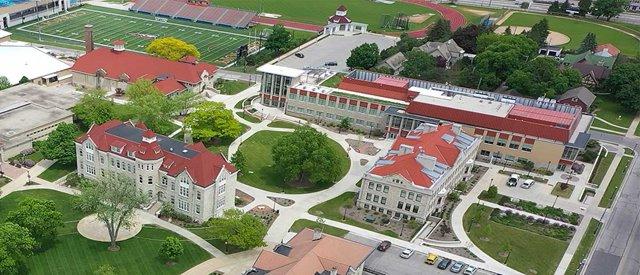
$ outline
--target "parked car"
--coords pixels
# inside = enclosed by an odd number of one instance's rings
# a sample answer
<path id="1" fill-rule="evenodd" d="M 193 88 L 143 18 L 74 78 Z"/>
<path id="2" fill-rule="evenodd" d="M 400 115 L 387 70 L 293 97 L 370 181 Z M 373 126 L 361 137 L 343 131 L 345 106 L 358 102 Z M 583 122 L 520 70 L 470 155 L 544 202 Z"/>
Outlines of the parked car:
<path id="1" fill-rule="evenodd" d="M 451 259 L 445 258 L 443 257 L 441 261 L 439 263 L 437 267 L 442 270 L 446 270 L 448 268 L 452 261 Z"/>
<path id="2" fill-rule="evenodd" d="M 511 187 L 516 186 L 517 186 L 518 181 L 520 176 L 517 174 L 512 174 L 508 180 L 507 183 L 507 185 Z"/>
<path id="3" fill-rule="evenodd" d="M 527 189 L 531 188 L 534 184 L 534 180 L 532 179 L 528 179 L 526 180 L 521 184 L 521 188 Z"/>
<path id="4" fill-rule="evenodd" d="M 384 252 L 385 251 L 391 246 L 391 242 L 387 240 L 383 241 L 378 245 L 377 250 L 380 251 Z"/>
<path id="5" fill-rule="evenodd" d="M 329 62 L 327 62 L 323 65 L 328 66 L 337 66 L 337 62 L 333 61 Z"/>
<path id="6" fill-rule="evenodd" d="M 430 265 L 434 265 L 438 258 L 438 256 L 436 254 L 432 253 L 428 253 L 425 259 L 425 263 Z"/>
<path id="7" fill-rule="evenodd" d="M 300 58 L 304 58 L 304 54 L 299 52 L 298 52 L 294 54 L 296 57 Z"/>
<path id="8" fill-rule="evenodd" d="M 415 251 L 412 249 L 408 248 L 404 250 L 403 250 L 400 255 L 401 258 L 408 259 L 413 255 Z"/>
<path id="9" fill-rule="evenodd" d="M 459 273 L 461 272 L 463 267 L 464 267 L 464 263 L 459 261 L 457 262 L 456 262 L 451 266 L 450 271 L 454 273 Z"/>
<path id="10" fill-rule="evenodd" d="M 476 271 L 477 268 L 473 266 L 469 265 L 464 271 L 463 274 L 466 275 L 473 275 Z"/>

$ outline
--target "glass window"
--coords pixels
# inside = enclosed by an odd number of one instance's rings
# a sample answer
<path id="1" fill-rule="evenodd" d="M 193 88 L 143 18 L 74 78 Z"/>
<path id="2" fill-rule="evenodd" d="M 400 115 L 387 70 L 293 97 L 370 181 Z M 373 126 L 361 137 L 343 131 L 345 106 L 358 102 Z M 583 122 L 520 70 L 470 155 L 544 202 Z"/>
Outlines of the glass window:
<path id="1" fill-rule="evenodd" d="M 166 176 L 163 176 L 162 179 L 162 185 L 167 185 L 168 180 Z"/>
<path id="2" fill-rule="evenodd" d="M 522 147 L 522 151 L 531 152 L 532 150 L 532 146 L 528 144 L 523 144 Z"/>
<path id="3" fill-rule="evenodd" d="M 484 156 L 488 156 L 486 157 L 490 156 L 490 152 L 486 150 L 481 150 L 480 153 L 480 155 Z"/>
<path id="4" fill-rule="evenodd" d="M 150 175 L 148 178 L 148 184 L 153 184 L 153 179 Z"/>
<path id="5" fill-rule="evenodd" d="M 189 193 L 188 187 L 186 187 L 180 186 L 179 193 L 180 195 L 184 197 L 188 197 Z"/>
<path id="6" fill-rule="evenodd" d="M 201 192 L 200 191 L 196 191 L 196 199 L 199 200 L 201 199 Z"/>
<path id="7" fill-rule="evenodd" d="M 406 211 L 410 211 L 411 209 L 411 204 L 407 204 L 409 203 L 405 204 L 404 210 Z"/>
<path id="8" fill-rule="evenodd" d="M 402 209 L 404 204 L 403 202 L 398 202 L 397 207 L 398 209 Z"/>
<path id="9" fill-rule="evenodd" d="M 366 107 L 360 106 L 359 108 L 359 112 L 364 113 L 366 113 L 367 109 Z"/>
<path id="10" fill-rule="evenodd" d="M 518 149 L 520 145 L 521 144 L 515 143 L 510 143 L 509 146 L 509 148 L 514 149 Z"/>
<path id="11" fill-rule="evenodd" d="M 371 189 L 373 189 L 374 185 L 374 183 L 370 182 L 368 184 L 368 188 Z"/>
<path id="12" fill-rule="evenodd" d="M 376 184 L 376 191 L 381 191 L 382 189 L 382 185 L 380 184 Z"/>
<path id="13" fill-rule="evenodd" d="M 200 212 L 200 205 L 196 204 L 196 208 L 195 212 L 199 214 Z"/>
<path id="14" fill-rule="evenodd" d="M 419 209 L 419 206 L 418 205 L 414 205 L 413 209 L 412 210 L 413 213 L 418 213 Z"/>
<path id="15" fill-rule="evenodd" d="M 485 136 L 484 139 L 484 143 L 491 144 L 493 144 L 495 139 L 494 137 L 489 136 Z"/>
<path id="16" fill-rule="evenodd" d="M 366 198 L 365 199 L 369 201 L 371 200 L 372 194 L 370 193 L 366 193 Z"/>
<path id="17" fill-rule="evenodd" d="M 385 185 L 383 189 L 383 193 L 388 193 L 389 189 L 389 188 L 390 187 Z"/>
<path id="18" fill-rule="evenodd" d="M 352 105 L 350 104 L 348 108 L 349 111 L 356 111 L 356 105 Z"/>
<path id="19" fill-rule="evenodd" d="M 502 139 L 499 138 L 497 141 L 496 145 L 504 147 L 505 145 L 506 147 L 506 140 Z"/>
<path id="20" fill-rule="evenodd" d="M 381 197 L 380 203 L 384 205 L 386 204 L 386 199 L 387 201 L 386 197 Z"/>
<path id="21" fill-rule="evenodd" d="M 378 111 L 377 109 L 369 109 L 369 114 L 372 115 L 376 115 Z"/>
<path id="22" fill-rule="evenodd" d="M 331 107 L 335 107 L 336 103 L 335 101 L 329 101 L 329 102 L 328 106 Z"/>
<path id="23" fill-rule="evenodd" d="M 405 198 L 406 196 L 406 191 L 405 190 L 401 190 L 400 195 L 400 197 Z"/>
<path id="24" fill-rule="evenodd" d="M 375 202 L 379 202 L 379 196 L 378 195 L 374 195 L 373 200 Z"/>
<path id="25" fill-rule="evenodd" d="M 346 104 L 344 103 L 339 103 L 338 106 L 339 109 L 346 109 Z"/>
<path id="26" fill-rule="evenodd" d="M 422 196 L 421 194 L 416 194 L 416 199 L 414 199 L 418 202 L 421 202 Z"/>
<path id="27" fill-rule="evenodd" d="M 414 198 L 414 193 L 413 192 L 409 192 L 408 194 L 408 198 L 409 200 L 413 200 Z"/>

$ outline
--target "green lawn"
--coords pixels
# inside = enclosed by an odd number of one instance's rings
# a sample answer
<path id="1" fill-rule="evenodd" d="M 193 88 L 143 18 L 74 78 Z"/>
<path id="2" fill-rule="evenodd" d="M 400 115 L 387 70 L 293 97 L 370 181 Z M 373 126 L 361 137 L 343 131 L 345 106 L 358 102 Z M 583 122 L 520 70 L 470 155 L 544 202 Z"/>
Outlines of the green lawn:
<path id="1" fill-rule="evenodd" d="M 330 185 L 317 186 L 306 188 L 295 188 L 283 183 L 282 177 L 272 168 L 273 162 L 271 152 L 273 146 L 283 137 L 291 133 L 286 132 L 266 131 L 259 131 L 246 140 L 240 145 L 239 149 L 244 155 L 247 161 L 247 165 L 246 172 L 241 173 L 238 179 L 243 183 L 265 190 L 275 192 L 296 193 L 305 193 L 318 191 L 330 187 Z M 350 161 L 347 154 L 344 150 L 337 142 L 330 140 L 329 145 L 338 155 L 340 160 L 341 178 L 349 171 Z"/>
<path id="2" fill-rule="evenodd" d="M 632 157 L 624 156 L 621 160 L 615 171 L 615 173 L 606 189 L 604 194 L 599 204 L 599 207 L 604 207 L 609 208 L 612 204 L 616 194 L 620 188 L 626 175 L 627 170 L 629 165 L 633 158 Z"/>
<path id="3" fill-rule="evenodd" d="M 246 44 L 251 40 L 255 40 L 252 35 L 253 30 L 246 30 L 213 26 L 211 24 L 197 23 L 186 20 L 170 19 L 166 22 L 157 21 L 153 15 L 86 5 L 83 7 L 50 19 L 34 23 L 29 23 L 11 28 L 12 39 L 21 40 L 71 48 L 77 48 L 82 46 L 83 30 L 85 23 L 90 22 L 94 27 L 94 42 L 99 45 L 110 45 L 112 40 L 121 39 L 125 40 L 127 49 L 138 51 L 144 51 L 150 40 L 135 34 L 146 34 L 159 37 L 172 36 L 195 45 L 200 51 L 202 60 L 220 64 L 221 58 L 228 54 L 233 52 L 241 45 Z M 41 30 L 42 35 L 38 35 Z"/>
<path id="4" fill-rule="evenodd" d="M 73 207 L 74 196 L 56 191 L 43 189 L 13 192 L 0 200 L 0 221 L 5 220 L 9 211 L 15 208 L 20 201 L 27 197 L 32 197 L 54 201 L 57 209 L 63 214 L 64 227 L 59 229 L 58 240 L 54 246 L 45 252 L 36 254 L 27 259 L 26 264 L 29 274 L 92 274 L 100 265 L 109 264 L 115 267 L 117 274 L 178 274 L 211 257 L 208 253 L 189 241 L 175 234 L 165 230 L 153 227 L 145 227 L 136 237 L 119 243 L 121 250 L 117 252 L 111 252 L 107 250 L 108 244 L 89 240 L 78 234 L 76 228 L 77 222 L 86 215 Z M 179 259 L 176 265 L 168 267 L 156 256 L 163 239 L 168 236 L 174 236 L 182 239 L 185 252 Z"/>
<path id="5" fill-rule="evenodd" d="M 251 122 L 252 123 L 259 123 L 262 121 L 258 118 L 247 114 L 242 111 L 238 112 L 236 112 L 236 114 L 247 121 Z"/>
<path id="6" fill-rule="evenodd" d="M 581 240 L 579 244 L 565 273 L 565 275 L 574 275 L 583 259 L 586 259 L 594 243 L 601 224 L 597 219 L 590 219 L 588 227 Z"/>
<path id="7" fill-rule="evenodd" d="M 0 176 L 0 187 L 1 187 L 7 184 L 11 181 L 9 178 L 2 176 Z"/>
<path id="8" fill-rule="evenodd" d="M 570 198 L 573 191 L 575 187 L 574 185 L 568 184 L 568 187 L 565 189 L 563 190 L 561 189 L 562 183 L 558 181 L 552 190 L 551 194 L 555 196 L 557 196 L 565 198 Z"/>
<path id="9" fill-rule="evenodd" d="M 228 154 L 228 150 L 230 145 L 235 139 L 230 138 L 226 138 L 219 141 L 215 143 L 207 142 L 205 145 L 209 151 L 216 153 L 220 153 L 224 155 L 225 157 L 229 158 Z M 243 130 L 241 134 L 241 135 L 250 129 L 250 127 L 246 125 L 241 123 L 244 129 Z"/>
<path id="10" fill-rule="evenodd" d="M 598 43 L 611 43 L 615 45 L 624 53 L 630 55 L 637 55 L 639 51 L 640 42 L 634 37 L 616 30 L 606 27 L 584 20 L 577 20 L 569 18 L 549 15 L 535 14 L 516 12 L 505 21 L 502 25 L 522 26 L 526 26 L 530 27 L 544 18 L 548 20 L 550 30 L 562 33 L 570 37 L 570 42 L 562 46 L 576 50 L 587 33 L 592 32 L 596 35 Z"/>
<path id="11" fill-rule="evenodd" d="M 215 236 L 210 233 L 206 227 L 197 227 L 193 228 L 187 228 L 188 230 L 197 235 L 208 242 L 221 251 L 226 254 L 231 254 L 244 251 L 243 249 L 230 245 L 225 246 L 224 242 L 219 239 L 215 238 Z"/>
<path id="12" fill-rule="evenodd" d="M 339 209 L 344 206 L 350 205 L 354 207 L 354 202 L 356 194 L 355 192 L 346 192 L 337 197 L 314 206 L 309 209 L 309 213 L 317 216 L 348 224 L 372 231 L 387 235 L 393 237 L 397 237 L 397 234 L 391 230 L 379 231 L 372 225 L 366 222 L 362 221 L 358 221 L 347 217 L 344 221 L 342 220 L 343 214 Z"/>
<path id="13" fill-rule="evenodd" d="M 215 83 L 214 88 L 220 91 L 221 94 L 230 95 L 234 95 L 242 91 L 243 91 L 251 86 L 251 83 L 245 81 L 237 80 L 230 80 L 220 79 Z"/>
<path id="14" fill-rule="evenodd" d="M 635 154 L 633 150 L 629 148 L 626 148 L 625 146 L 624 151 L 626 155 L 631 155 L 633 156 Z"/>
<path id="15" fill-rule="evenodd" d="M 506 265 L 519 271 L 526 274 L 543 274 L 553 274 L 561 259 L 569 243 L 523 230 L 501 224 L 489 220 L 491 208 L 474 204 L 467 211 L 464 215 L 463 220 L 464 226 L 466 230 L 471 229 L 468 235 L 474 244 L 483 251 L 498 261 L 504 263 L 506 259 L 506 254 L 501 254 L 505 251 L 509 250 L 511 251 Z M 471 225 L 471 219 L 476 219 L 475 225 Z"/>
<path id="16" fill-rule="evenodd" d="M 640 136 L 640 125 L 639 123 L 634 132 L 635 137 L 636 136 Z"/>
<path id="17" fill-rule="evenodd" d="M 615 134 L 624 135 L 626 132 L 626 130 L 621 128 L 610 125 L 597 119 L 594 119 L 591 125 L 591 127 L 595 127 L 604 129 L 609 130 L 608 132 Z"/>
<path id="18" fill-rule="evenodd" d="M 438 13 L 430 9 L 416 5 L 401 2 L 397 1 L 393 4 L 386 4 L 365 0 L 263 0 L 259 1 L 253 0 L 217 0 L 212 2 L 213 5 L 223 6 L 255 11 L 278 14 L 282 15 L 281 19 L 291 20 L 325 26 L 329 16 L 334 14 L 338 6 L 345 5 L 348 10 L 348 16 L 354 21 L 368 24 L 369 31 L 381 31 L 380 26 L 383 15 L 395 15 L 400 12 L 408 15 L 429 13 L 435 14 L 425 21 L 419 24 L 410 23 L 410 29 L 415 29 L 424 27 L 433 22 L 439 17 Z"/>
<path id="19" fill-rule="evenodd" d="M 346 74 L 342 73 L 338 73 L 336 74 L 322 82 L 321 85 L 324 86 L 329 87 L 336 88 L 338 85 L 342 80 Z"/>
<path id="20" fill-rule="evenodd" d="M 604 177 L 612 162 L 615 155 L 614 153 L 604 152 L 602 153 L 607 155 L 603 156 L 601 155 L 592 173 L 590 182 L 598 186 L 601 184 Z"/>
<path id="21" fill-rule="evenodd" d="M 53 182 L 59 179 L 76 170 L 76 164 L 74 163 L 65 165 L 58 162 L 56 162 L 53 164 L 39 175 L 37 177 L 50 182 Z"/>
<path id="22" fill-rule="evenodd" d="M 595 111 L 596 116 L 616 125 L 627 128 L 631 125 L 634 115 L 625 111 L 625 110 L 616 100 L 600 96 L 597 100 L 597 108 Z M 621 129 L 613 128 L 614 130 L 621 131 Z"/>
<path id="23" fill-rule="evenodd" d="M 323 233 L 339 237 L 344 237 L 349 231 L 328 225 L 324 225 L 317 222 L 305 219 L 297 219 L 293 224 L 289 230 L 291 232 L 300 232 L 302 229 L 307 228 L 314 229 L 319 228 L 317 229 L 322 229 Z"/>
<path id="24" fill-rule="evenodd" d="M 270 123 L 267 125 L 270 127 L 278 128 L 293 129 L 300 127 L 300 125 L 295 123 L 284 121 L 277 120 Z"/>
<path id="25" fill-rule="evenodd" d="M 44 157 L 40 151 L 35 151 L 34 153 L 27 155 L 23 158 L 28 159 L 29 159 L 37 163 L 42 160 L 44 159 Z M 9 159 L 12 160 L 18 160 L 22 158 L 21 155 L 18 155 L 11 158 Z"/>

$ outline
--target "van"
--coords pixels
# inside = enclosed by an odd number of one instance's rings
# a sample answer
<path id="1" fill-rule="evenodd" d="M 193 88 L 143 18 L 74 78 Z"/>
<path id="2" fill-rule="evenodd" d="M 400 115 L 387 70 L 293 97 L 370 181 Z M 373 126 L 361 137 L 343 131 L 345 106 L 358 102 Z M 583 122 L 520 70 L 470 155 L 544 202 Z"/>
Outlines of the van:
<path id="1" fill-rule="evenodd" d="M 425 260 L 425 263 L 430 265 L 434 265 L 438 257 L 436 254 L 432 253 L 428 253 Z"/>
<path id="2" fill-rule="evenodd" d="M 511 186 L 517 186 L 517 184 L 519 180 L 519 175 L 517 174 L 512 174 L 510 178 L 509 178 L 507 182 L 507 186 L 513 187 Z"/>

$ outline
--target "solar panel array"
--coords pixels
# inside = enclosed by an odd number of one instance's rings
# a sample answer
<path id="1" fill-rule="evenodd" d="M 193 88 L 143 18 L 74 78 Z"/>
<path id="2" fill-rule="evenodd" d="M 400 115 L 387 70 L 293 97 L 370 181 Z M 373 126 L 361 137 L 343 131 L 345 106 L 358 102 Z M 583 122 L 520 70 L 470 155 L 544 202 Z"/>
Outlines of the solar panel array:
<path id="1" fill-rule="evenodd" d="M 167 16 L 171 18 L 180 18 L 194 21 L 239 28 L 246 28 L 256 15 L 256 13 L 247 11 L 218 7 L 193 5 L 183 1 L 171 0 L 137 0 L 134 5 L 130 8 L 131 11 L 149 13 L 149 14 Z"/>

